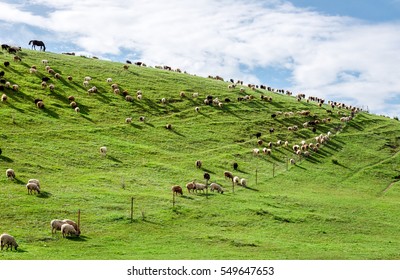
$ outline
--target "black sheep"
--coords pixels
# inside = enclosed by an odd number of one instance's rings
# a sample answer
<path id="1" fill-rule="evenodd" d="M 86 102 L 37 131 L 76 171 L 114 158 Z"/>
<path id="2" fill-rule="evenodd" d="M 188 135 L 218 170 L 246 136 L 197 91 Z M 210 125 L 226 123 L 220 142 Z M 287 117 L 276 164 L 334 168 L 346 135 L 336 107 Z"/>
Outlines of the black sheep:
<path id="1" fill-rule="evenodd" d="M 48 77 L 42 77 L 42 81 L 45 82 L 49 81 L 51 79 Z"/>
<path id="2" fill-rule="evenodd" d="M 7 68 L 10 64 L 10 62 L 6 61 L 4 63 L 5 68 L 6 66 Z"/>

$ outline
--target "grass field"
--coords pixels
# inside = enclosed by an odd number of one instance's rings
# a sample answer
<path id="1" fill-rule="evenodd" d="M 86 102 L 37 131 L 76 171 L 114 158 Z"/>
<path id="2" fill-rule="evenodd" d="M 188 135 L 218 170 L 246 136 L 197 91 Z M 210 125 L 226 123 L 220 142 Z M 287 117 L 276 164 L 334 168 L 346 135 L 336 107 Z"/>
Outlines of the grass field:
<path id="1" fill-rule="evenodd" d="M 332 114 L 327 113 L 328 105 L 318 106 L 315 102 L 297 101 L 295 97 L 257 89 L 228 89 L 227 82 L 148 67 L 131 66 L 127 69 L 120 63 L 64 55 L 23 50 L 20 54 L 23 62 L 13 62 L 11 54 L 0 53 L 0 70 L 5 72 L 4 79 L 19 86 L 19 92 L 5 87 L 0 93 L 8 96 L 7 102 L 0 102 L 0 169 L 3 173 L 0 179 L 0 231 L 13 235 L 19 244 L 18 252 L 0 251 L 0 260 L 81 260 L 156 259 L 160 260 L 195 259 L 399 259 L 400 202 L 400 121 L 362 112 L 348 123 L 340 122 L 341 116 L 350 114 L 349 110 L 335 108 Z M 81 213 L 81 236 L 77 238 L 62 238 L 61 234 L 51 235 L 51 219 L 77 219 L 78 209 Z M 210 192 L 189 194 L 184 186 L 191 181 L 205 182 L 202 175 L 206 172 L 225 189 L 224 194 Z M 315 136 L 332 132 L 330 140 L 308 158 L 295 156 L 291 147 L 302 142 L 315 143 Z M 278 140 L 289 141 L 289 147 L 273 145 L 271 155 L 253 155 L 252 150 Z M 134 102 L 127 102 L 122 95 L 114 94 L 106 81 L 108 77 L 134 97 Z M 38 195 L 28 195 L 25 185 L 30 178 L 40 179 L 42 192 Z M 248 187 L 235 186 L 223 176 L 225 169 L 248 181 Z M 304 122 L 324 118 L 332 121 L 318 124 L 316 132 L 302 126 Z M 224 102 L 224 107 L 205 105 L 203 101 L 208 94 Z M 49 59 L 49 65 L 62 76 L 57 80 L 45 71 L 42 59 Z M 89 95 L 82 83 L 85 76 L 92 76 L 89 87 L 96 86 L 99 92 Z M 50 76 L 56 90 L 41 89 L 42 76 Z M 174 207 L 171 188 L 174 184 L 184 187 L 184 195 L 176 197 Z M 69 105 L 69 95 L 75 97 L 81 113 L 76 113 Z M 16 170 L 16 180 L 10 181 L 4 174 L 7 167 Z M 33 103 L 39 97 L 46 107 L 40 111 Z M 108 147 L 107 157 L 100 156 L 99 149 L 102 145 Z M 236 98 L 252 94 L 255 99 L 239 102 Z M 258 146 L 256 132 L 262 132 L 263 145 Z M 143 91 L 143 100 L 136 100 L 137 90 Z M 260 100 L 261 95 L 273 97 L 271 102 Z M 195 168 L 195 160 L 203 161 L 202 169 Z M 28 72 L 32 65 L 37 65 L 37 74 Z M 310 110 L 310 116 L 302 116 L 296 112 Z M 299 126 L 299 131 L 288 131 L 288 126 Z M 233 170 L 232 162 L 238 162 L 238 171 Z M 131 198 L 135 202 L 131 221 Z M 124 123 L 127 117 L 134 118 L 131 124 Z M 287 164 L 290 158 L 297 160 L 295 165 Z M 4 67 L 3 61 L 10 61 L 10 67 Z M 191 98 L 194 92 L 199 92 L 199 98 Z M 145 116 L 145 122 L 138 121 L 140 116 Z M 165 124 L 171 124 L 173 129 L 166 129 Z M 169 101 L 161 105 L 161 97 Z M 179 97 L 182 90 L 187 97 Z M 200 106 L 200 113 L 193 109 Z"/>

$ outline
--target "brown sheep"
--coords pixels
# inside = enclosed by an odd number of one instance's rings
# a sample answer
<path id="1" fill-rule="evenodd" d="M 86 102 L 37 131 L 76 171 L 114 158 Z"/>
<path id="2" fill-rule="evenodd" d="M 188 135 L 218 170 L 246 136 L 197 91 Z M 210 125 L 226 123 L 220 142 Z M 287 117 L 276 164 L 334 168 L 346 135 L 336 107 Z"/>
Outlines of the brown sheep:
<path id="1" fill-rule="evenodd" d="M 186 187 L 189 193 L 194 192 L 195 188 L 195 186 L 194 182 L 190 182 L 186 184 Z"/>
<path id="2" fill-rule="evenodd" d="M 177 185 L 176 185 L 172 187 L 172 190 L 173 194 L 178 195 L 178 194 L 183 195 L 183 191 L 181 187 Z"/>
<path id="3" fill-rule="evenodd" d="M 224 173 L 224 177 L 229 179 L 233 180 L 233 176 L 234 177 L 232 173 L 228 171 L 225 171 Z"/>

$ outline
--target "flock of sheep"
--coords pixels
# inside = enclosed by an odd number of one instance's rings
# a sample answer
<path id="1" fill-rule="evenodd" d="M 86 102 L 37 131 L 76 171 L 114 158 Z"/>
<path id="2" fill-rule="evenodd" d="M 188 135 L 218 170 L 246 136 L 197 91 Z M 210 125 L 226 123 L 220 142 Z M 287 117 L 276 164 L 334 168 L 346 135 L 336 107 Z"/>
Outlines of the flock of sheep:
<path id="1" fill-rule="evenodd" d="M 311 152 L 317 152 L 321 145 L 328 142 L 332 136 L 330 132 L 326 134 L 321 134 L 315 137 L 315 141 L 307 143 L 306 140 L 292 146 L 293 154 L 299 158 L 302 156 L 307 157 L 311 156 Z M 80 230 L 77 224 L 71 220 L 66 219 L 62 220 L 51 220 L 51 232 L 61 231 L 63 237 L 70 236 L 80 236 Z M 186 184 L 187 193 L 202 192 L 209 189 L 222 194 L 226 191 L 220 184 L 214 182 L 208 185 L 208 179 L 205 184 L 197 182 L 194 179 Z M 257 156 L 261 154 L 270 155 L 273 153 L 273 148 L 284 147 L 288 147 L 289 141 L 282 139 L 273 143 L 269 142 L 266 147 L 262 147 L 265 143 L 261 140 L 256 141 L 258 146 L 252 150 L 253 155 Z M 332 109 L 337 108 L 347 109 L 351 112 L 349 116 L 345 115 L 340 117 L 340 122 L 349 122 L 360 109 L 339 103 L 329 101 L 328 104 Z M 114 82 L 112 78 L 107 78 L 105 82 L 110 84 L 111 90 L 114 94 L 123 95 L 126 101 L 132 102 L 134 98 L 125 91 L 121 92 L 117 83 Z M 221 100 L 219 98 L 208 95 L 204 100 L 204 105 L 215 106 L 223 109 L 224 103 L 233 102 L 228 98 Z M 224 171 L 224 178 L 230 180 L 233 185 L 248 187 L 247 179 L 234 176 L 231 171 Z M 18 245 L 13 237 L 7 234 L 0 235 L 1 243 L 1 250 L 4 246 L 17 249 Z M 40 184 L 38 179 L 30 179 L 26 186 L 29 194 L 40 193 Z M 0 90 L 7 88 L 18 91 L 20 87 L 16 84 L 12 84 L 4 79 L 4 70 L 0 74 Z M 94 94 L 99 90 L 94 86 L 90 86 L 92 79 L 90 76 L 86 76 L 83 81 L 82 86 L 87 89 L 89 95 Z M 45 59 L 41 61 L 44 66 L 45 71 L 56 79 L 60 79 L 61 75 L 53 70 L 49 65 L 49 61 Z M 320 120 L 316 119 L 312 121 L 308 121 L 303 124 L 303 128 L 314 128 L 319 122 L 326 123 L 330 121 L 330 117 Z M 49 77 L 43 77 L 41 83 L 42 90 L 47 88 L 51 91 L 55 91 L 56 85 L 49 83 Z M 297 113 L 292 112 L 276 112 L 270 116 L 276 118 L 280 116 L 287 117 L 293 117 Z M 69 96 L 70 105 L 78 114 L 80 110 L 74 96 Z M 254 94 L 248 94 L 237 98 L 238 102 L 255 100 Z M 242 80 L 234 84 L 232 79 L 227 89 L 235 88 L 238 85 L 242 86 L 240 92 L 245 92 Z M 178 185 L 174 185 L 171 189 L 173 193 L 182 195 L 183 191 L 182 187 Z M 15 178 L 15 171 L 11 169 L 6 169 L 6 177 L 12 180 Z M 315 101 L 320 107 L 326 102 L 318 98 L 310 97 L 306 102 Z M 35 105 L 42 110 L 45 106 L 42 99 L 35 99 Z M 139 89 L 136 93 L 136 100 L 139 101 L 143 99 L 143 92 Z M 100 149 L 100 155 L 104 157 L 107 156 L 107 147 L 103 146 Z M 309 117 L 310 111 L 304 110 L 297 112 L 300 116 Z M 272 97 L 261 95 L 261 101 L 272 102 Z M 38 71 L 36 66 L 32 65 L 29 72 L 36 75 Z M 299 126 L 291 126 L 286 128 L 289 131 L 297 131 Z M 296 95 L 297 101 L 302 101 L 306 97 L 302 94 Z M 196 168 L 201 168 L 203 162 L 199 160 L 195 163 Z M 164 96 L 160 101 L 161 104 L 166 104 L 169 100 Z M 7 102 L 7 95 L 3 94 L 1 97 L 1 102 Z M 293 165 L 297 162 L 294 156 L 288 160 Z M 200 93 L 196 92 L 192 94 L 192 98 L 198 98 Z M 260 87 L 252 85 L 248 86 L 252 91 Z M 125 118 L 126 123 L 132 123 L 132 117 Z M 179 97 L 186 97 L 186 92 L 179 92 Z M 280 93 L 285 91 L 281 90 L 268 89 L 273 92 Z M 196 106 L 194 111 L 198 112 L 201 110 L 201 106 Z M 142 115 L 138 120 L 143 122 L 147 119 Z M 172 129 L 172 124 L 167 124 L 166 129 Z M 68 75 L 67 80 L 72 81 L 72 77 Z M 271 128 L 269 133 L 274 133 L 275 129 Z M 287 95 L 292 95 L 292 92 L 286 91 Z M 224 80 L 218 76 L 217 80 Z M 261 86 L 262 90 L 267 87 Z M 236 171 L 237 165 L 233 167 Z"/>

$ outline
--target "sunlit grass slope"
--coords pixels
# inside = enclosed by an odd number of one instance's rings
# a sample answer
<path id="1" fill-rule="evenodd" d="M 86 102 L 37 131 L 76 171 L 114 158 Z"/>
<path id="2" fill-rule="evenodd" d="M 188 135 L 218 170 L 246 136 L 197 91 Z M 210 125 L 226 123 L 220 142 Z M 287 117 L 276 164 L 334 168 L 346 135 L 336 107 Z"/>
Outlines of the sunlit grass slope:
<path id="1" fill-rule="evenodd" d="M 318 106 L 316 102 L 297 101 L 295 97 L 246 87 L 242 93 L 239 86 L 230 90 L 226 82 L 153 68 L 132 65 L 127 69 L 120 63 L 64 55 L 23 50 L 19 55 L 23 62 L 14 62 L 12 54 L 0 53 L 0 70 L 5 72 L 3 79 L 19 86 L 18 92 L 4 86 L 0 93 L 8 95 L 7 102 L 0 102 L 0 171 L 0 232 L 7 232 L 15 237 L 20 246 L 18 252 L 0 251 L 0 259 L 32 260 L 55 259 L 276 259 L 400 259 L 400 203 L 399 163 L 400 125 L 398 121 L 360 112 L 349 122 L 340 122 L 341 117 L 351 115 L 349 110 L 335 108 L 332 113 L 327 113 L 328 105 Z M 51 235 L 50 222 L 53 218 L 77 220 L 77 210 L 81 211 L 81 236 L 77 238 L 62 238 L 60 233 Z M 188 194 L 185 184 L 193 180 L 204 183 L 203 174 L 210 173 L 210 182 L 217 182 L 225 188 L 224 194 L 211 192 Z M 295 155 L 291 147 L 302 142 L 315 143 L 315 137 L 331 132 L 330 140 L 308 158 Z M 38 195 L 28 195 L 25 185 L 30 178 L 40 179 L 42 192 Z M 234 186 L 224 178 L 224 170 L 247 180 L 248 187 Z M 220 99 L 224 107 L 203 104 L 207 94 Z M 176 197 L 173 207 L 172 185 L 182 185 L 185 195 Z M 50 67 L 62 76 L 58 79 L 46 72 L 42 59 L 48 60 Z M 46 75 L 56 90 L 42 89 L 40 79 Z M 81 111 L 77 114 L 71 107 L 68 98 L 73 95 Z M 15 170 L 16 178 L 13 182 L 5 177 L 7 167 Z M 313 133 L 312 127 L 304 128 L 303 122 L 321 120 Z M 121 94 L 114 94 L 107 78 L 118 84 Z M 272 155 L 264 155 L 261 150 L 273 141 Z M 122 93 L 125 89 L 134 98 L 133 102 L 126 102 Z M 45 109 L 35 108 L 34 99 L 43 99 Z M 102 157 L 98 151 L 102 145 L 108 148 L 107 156 Z M 239 102 L 237 98 L 252 94 L 255 99 Z M 82 85 L 85 76 L 92 77 L 88 88 Z M 275 145 L 278 140 L 289 141 L 288 147 Z M 88 94 L 87 89 L 97 86 L 98 93 Z M 258 145 L 256 135 L 259 131 L 264 144 Z M 202 160 L 202 168 L 195 168 L 195 160 Z M 28 71 L 34 64 L 38 70 L 35 74 Z M 139 89 L 143 94 L 142 100 L 135 98 Z M 261 100 L 261 95 L 272 97 L 272 101 Z M 253 148 L 260 148 L 259 156 L 253 155 Z M 133 220 L 129 217 L 133 198 Z M 298 113 L 309 110 L 311 115 L 305 116 Z M 238 171 L 233 170 L 233 161 L 238 163 Z M 3 66 L 3 61 L 10 61 L 10 67 Z M 125 122 L 126 117 L 132 117 L 132 123 Z M 194 92 L 200 93 L 198 98 L 191 97 Z M 167 99 L 166 105 L 159 102 L 163 98 Z M 173 129 L 165 129 L 166 124 L 171 124 Z M 138 120 L 142 116 L 146 117 L 144 123 Z M 298 125 L 297 131 L 287 129 Z M 287 164 L 293 158 L 297 164 Z"/>

